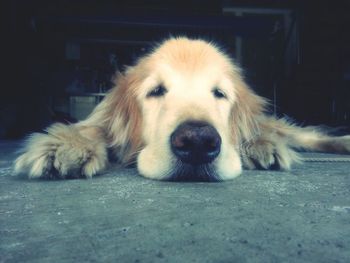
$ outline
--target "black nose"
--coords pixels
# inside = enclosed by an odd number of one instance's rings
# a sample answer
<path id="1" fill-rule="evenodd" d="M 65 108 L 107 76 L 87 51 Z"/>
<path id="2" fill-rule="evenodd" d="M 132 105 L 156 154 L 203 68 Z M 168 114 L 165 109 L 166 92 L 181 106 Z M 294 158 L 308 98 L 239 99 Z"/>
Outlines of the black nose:
<path id="1" fill-rule="evenodd" d="M 218 156 L 220 152 L 221 142 L 221 138 L 215 128 L 205 122 L 201 122 L 189 121 L 181 124 L 172 134 L 170 139 L 171 141 L 171 148 L 173 152 L 181 161 L 194 165 L 202 164 L 211 162 Z"/>

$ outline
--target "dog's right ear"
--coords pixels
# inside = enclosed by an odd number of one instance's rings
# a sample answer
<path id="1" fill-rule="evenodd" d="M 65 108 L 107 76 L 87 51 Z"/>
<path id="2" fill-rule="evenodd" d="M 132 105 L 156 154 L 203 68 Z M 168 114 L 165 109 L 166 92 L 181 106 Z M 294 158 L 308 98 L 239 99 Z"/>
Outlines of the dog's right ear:
<path id="1" fill-rule="evenodd" d="M 236 100 L 232 110 L 232 128 L 233 132 L 234 140 L 241 142 L 250 140 L 257 136 L 260 132 L 259 122 L 264 112 L 267 102 L 265 99 L 255 94 L 248 86 L 245 82 L 240 75 L 235 75 L 233 79 L 234 85 L 235 86 Z"/>
<path id="2" fill-rule="evenodd" d="M 142 123 L 140 111 L 136 98 L 136 92 L 141 82 L 140 75 L 134 68 L 130 68 L 124 73 L 117 73 L 114 79 L 115 86 L 106 96 L 103 100 L 95 109 L 87 119 L 80 124 L 83 125 L 91 125 L 102 126 L 106 133 L 110 147 L 121 163 L 126 164 L 130 163 L 134 159 L 142 144 L 141 137 L 141 127 Z"/>

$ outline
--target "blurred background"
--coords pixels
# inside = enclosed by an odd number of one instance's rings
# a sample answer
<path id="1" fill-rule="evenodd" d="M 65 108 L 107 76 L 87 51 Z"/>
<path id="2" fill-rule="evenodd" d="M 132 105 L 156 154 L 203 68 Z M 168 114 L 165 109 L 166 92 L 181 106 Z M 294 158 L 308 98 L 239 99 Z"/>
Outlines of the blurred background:
<path id="1" fill-rule="evenodd" d="M 20 138 L 33 131 L 40 131 L 52 122 L 73 122 L 84 119 L 112 86 L 111 79 L 115 72 L 133 63 L 141 55 L 148 52 L 156 42 L 172 36 L 184 35 L 191 37 L 199 37 L 215 41 L 233 57 L 244 70 L 246 80 L 257 93 L 271 100 L 271 114 L 289 117 L 304 125 L 342 126 L 344 132 L 350 132 L 350 39 L 349 35 L 350 17 L 350 1 L 246 0 L 148 0 L 70 0 L 13 0 L 2 1 L 3 25 L 1 61 L 3 65 L 0 101 L 0 139 L 13 139 Z"/>

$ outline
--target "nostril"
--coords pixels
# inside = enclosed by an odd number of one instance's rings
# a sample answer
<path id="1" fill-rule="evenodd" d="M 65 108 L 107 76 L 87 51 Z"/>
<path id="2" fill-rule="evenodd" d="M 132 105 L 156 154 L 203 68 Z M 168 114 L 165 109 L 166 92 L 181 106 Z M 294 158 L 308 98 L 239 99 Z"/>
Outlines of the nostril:
<path id="1" fill-rule="evenodd" d="M 179 135 L 179 136 L 174 135 L 172 136 L 171 137 L 171 143 L 172 147 L 176 149 L 176 150 L 183 151 L 187 151 L 191 149 L 192 147 L 192 142 L 189 137 Z"/>
<path id="2" fill-rule="evenodd" d="M 203 145 L 203 149 L 207 155 L 207 156 L 209 159 L 213 159 L 217 157 L 220 152 L 221 145 L 221 141 L 220 137 L 212 137 L 209 139 L 207 139 Z"/>
<path id="3" fill-rule="evenodd" d="M 218 146 L 219 146 L 221 142 L 220 141 L 220 137 L 216 137 L 213 136 L 209 137 L 203 139 L 203 144 L 205 148 L 209 151 L 214 150 L 216 150 Z"/>

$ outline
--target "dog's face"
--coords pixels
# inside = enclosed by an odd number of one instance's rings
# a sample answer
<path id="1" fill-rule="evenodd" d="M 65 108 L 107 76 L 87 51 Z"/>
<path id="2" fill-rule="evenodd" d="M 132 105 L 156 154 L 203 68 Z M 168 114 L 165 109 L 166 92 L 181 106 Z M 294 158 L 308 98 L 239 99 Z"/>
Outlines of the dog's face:
<path id="1" fill-rule="evenodd" d="M 254 101 L 252 96 L 244 86 L 237 69 L 228 57 L 221 52 L 216 47 L 205 41 L 184 39 L 180 38 L 168 40 L 157 48 L 154 52 L 139 61 L 137 65 L 129 69 L 125 76 L 133 86 L 132 93 L 135 97 L 138 108 L 140 122 L 131 129 L 140 129 L 140 132 L 130 131 L 141 136 L 142 146 L 137 156 L 137 166 L 141 175 L 154 179 L 165 180 L 180 180 L 219 181 L 233 178 L 241 173 L 241 163 L 238 151 L 240 138 L 245 130 L 250 130 L 251 110 L 247 111 L 244 105 L 239 105 L 243 97 L 247 103 Z M 127 109 L 131 108 L 130 104 Z"/>
<path id="2" fill-rule="evenodd" d="M 214 47 L 202 41 L 176 40 L 168 41 L 142 62 L 148 73 L 137 92 L 137 98 L 142 116 L 142 137 L 144 146 L 138 156 L 137 163 L 140 174 L 155 179 L 216 181 L 236 177 L 241 171 L 241 164 L 230 128 L 232 108 L 236 101 L 235 87 L 232 78 L 232 65 L 228 59 Z"/>

